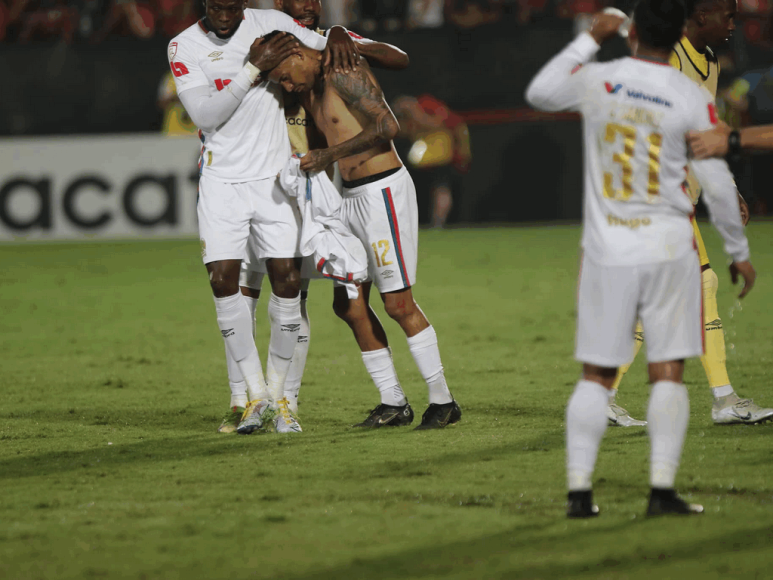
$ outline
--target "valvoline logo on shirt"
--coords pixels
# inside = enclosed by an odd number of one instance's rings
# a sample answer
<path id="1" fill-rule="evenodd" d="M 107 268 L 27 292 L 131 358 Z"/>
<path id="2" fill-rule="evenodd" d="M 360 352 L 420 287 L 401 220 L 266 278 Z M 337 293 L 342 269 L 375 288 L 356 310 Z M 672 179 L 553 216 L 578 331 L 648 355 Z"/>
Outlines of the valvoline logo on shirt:
<path id="1" fill-rule="evenodd" d="M 611 83 L 607 82 L 604 83 L 607 93 L 612 94 L 617 94 L 620 89 L 621 89 L 623 85 L 621 84 L 617 84 L 613 86 Z"/>

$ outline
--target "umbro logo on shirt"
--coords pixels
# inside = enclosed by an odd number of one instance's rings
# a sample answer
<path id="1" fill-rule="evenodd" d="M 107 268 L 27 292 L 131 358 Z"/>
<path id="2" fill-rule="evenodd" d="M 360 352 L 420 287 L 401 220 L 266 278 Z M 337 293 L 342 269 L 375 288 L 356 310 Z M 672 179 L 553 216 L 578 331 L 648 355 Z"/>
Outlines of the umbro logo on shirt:
<path id="1" fill-rule="evenodd" d="M 618 84 L 614 86 L 610 83 L 609 82 L 605 82 L 604 84 L 607 92 L 610 94 L 617 94 L 620 89 L 621 89 L 623 85 L 622 84 Z"/>
<path id="2" fill-rule="evenodd" d="M 223 60 L 221 57 L 223 53 L 222 51 L 215 51 L 208 55 L 208 57 L 212 59 L 212 62 Z"/>

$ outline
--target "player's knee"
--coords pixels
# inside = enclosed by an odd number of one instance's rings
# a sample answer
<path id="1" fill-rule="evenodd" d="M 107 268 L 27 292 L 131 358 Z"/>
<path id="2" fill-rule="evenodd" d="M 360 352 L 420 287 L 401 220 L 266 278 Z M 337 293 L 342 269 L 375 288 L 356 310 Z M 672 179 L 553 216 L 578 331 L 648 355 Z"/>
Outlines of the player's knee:
<path id="1" fill-rule="evenodd" d="M 714 270 L 710 268 L 702 272 L 702 285 L 704 294 L 709 295 L 716 295 L 718 288 L 719 282 L 717 274 L 713 271 Z"/>
<path id="2" fill-rule="evenodd" d="M 220 269 L 216 269 L 210 273 L 210 286 L 215 297 L 222 297 L 231 296 L 239 292 L 238 277 L 235 277 L 228 272 Z"/>
<path id="3" fill-rule="evenodd" d="M 384 305 L 387 315 L 395 321 L 399 322 L 414 315 L 418 310 L 414 301 L 405 297 L 401 297 L 394 300 L 387 300 Z"/>

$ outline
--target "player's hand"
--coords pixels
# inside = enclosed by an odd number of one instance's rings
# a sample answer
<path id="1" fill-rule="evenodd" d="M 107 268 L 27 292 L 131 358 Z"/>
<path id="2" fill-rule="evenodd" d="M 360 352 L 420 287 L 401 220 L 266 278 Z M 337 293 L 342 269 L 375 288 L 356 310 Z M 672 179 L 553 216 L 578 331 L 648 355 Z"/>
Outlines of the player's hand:
<path id="1" fill-rule="evenodd" d="M 283 32 L 266 41 L 261 38 L 256 39 L 250 47 L 249 58 L 249 62 L 264 72 L 268 72 L 277 66 L 288 57 L 294 54 L 301 54 L 300 46 L 297 40 Z"/>
<path id="2" fill-rule="evenodd" d="M 737 193 L 742 222 L 745 227 L 750 221 L 750 211 L 748 205 L 743 198 L 740 193 Z"/>
<path id="3" fill-rule="evenodd" d="M 301 170 L 313 173 L 323 171 L 333 162 L 329 153 L 329 149 L 315 149 L 310 151 L 301 159 L 300 166 Z"/>
<path id="4" fill-rule="evenodd" d="M 343 27 L 339 26 L 334 26 L 329 30 L 327 44 L 323 54 L 323 64 L 326 69 L 347 74 L 352 70 L 356 70 L 359 62 L 360 54 L 358 47 Z"/>
<path id="5" fill-rule="evenodd" d="M 712 157 L 724 157 L 728 152 L 728 138 L 732 130 L 728 125 L 720 121 L 717 126 L 710 130 L 700 132 L 690 131 L 687 136 L 688 144 L 695 159 L 704 159 Z"/>
<path id="6" fill-rule="evenodd" d="M 734 262 L 729 266 L 732 284 L 737 284 L 739 274 L 744 280 L 744 285 L 740 294 L 739 293 L 739 298 L 745 297 L 753 287 L 756 279 L 756 273 L 752 265 L 749 261 L 745 261 L 741 262 Z"/>
<path id="7" fill-rule="evenodd" d="M 618 34 L 620 27 L 626 19 L 615 14 L 603 13 L 595 14 L 595 17 L 589 32 L 596 42 L 600 45 L 611 38 Z"/>

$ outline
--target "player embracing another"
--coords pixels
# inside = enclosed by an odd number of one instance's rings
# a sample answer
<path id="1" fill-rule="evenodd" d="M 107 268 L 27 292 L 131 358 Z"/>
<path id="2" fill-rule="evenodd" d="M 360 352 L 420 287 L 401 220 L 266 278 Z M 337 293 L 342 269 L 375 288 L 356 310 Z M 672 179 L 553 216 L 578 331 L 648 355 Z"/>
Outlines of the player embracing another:
<path id="1" fill-rule="evenodd" d="M 279 88 L 259 80 L 261 70 L 269 70 L 289 55 L 300 51 L 300 41 L 321 50 L 328 41 L 279 11 L 246 9 L 247 0 L 204 0 L 205 17 L 169 42 L 168 58 L 181 102 L 199 130 L 202 143 L 197 211 L 203 258 L 215 302 L 217 322 L 227 348 L 243 380 L 240 390 L 232 390 L 231 408 L 246 408 L 236 431 L 247 434 L 261 429 L 268 418 L 267 411 L 276 411 L 274 422 L 277 431 L 301 431 L 284 395 L 284 387 L 301 326 L 300 297 L 300 215 L 281 190 L 276 177 L 291 154 Z M 253 318 L 246 298 L 239 291 L 240 264 L 248 256 L 252 261 L 265 260 L 272 288 L 268 309 L 271 331 L 265 378 L 253 336 Z M 270 30 L 294 31 L 298 38 L 282 32 L 269 41 L 261 40 Z"/>
<path id="2" fill-rule="evenodd" d="M 267 75 L 270 81 L 280 84 L 288 93 L 298 93 L 302 104 L 327 142 L 328 148 L 311 150 L 301 161 L 301 169 L 311 172 L 323 171 L 337 160 L 343 179 L 341 219 L 362 242 L 368 254 L 370 280 L 362 284 L 357 299 L 350 299 L 343 285 L 334 288 L 334 310 L 352 329 L 366 367 L 380 393 L 381 402 L 359 426 L 369 428 L 409 425 L 414 415 L 397 377 L 385 331 L 368 301 L 374 283 L 381 296 L 387 314 L 400 325 L 406 335 L 411 353 L 428 387 L 430 403 L 417 430 L 442 428 L 461 419 L 461 410 L 448 389 L 441 360 L 435 331 L 413 298 L 412 287 L 416 281 L 418 236 L 418 212 L 414 184 L 396 153 L 392 141 L 398 130 L 398 122 L 384 99 L 382 91 L 366 60 L 361 57 L 351 71 L 335 70 L 323 75 L 323 54 L 312 48 L 303 48 L 299 54 L 288 57 Z"/>
<path id="3" fill-rule="evenodd" d="M 615 35 L 624 19 L 610 14 L 598 14 L 590 31 L 582 34 L 539 71 L 527 90 L 527 99 L 533 106 L 548 111 L 575 110 L 583 114 L 584 154 L 584 183 L 583 254 L 577 301 L 576 359 L 583 363 L 583 372 L 568 403 L 566 413 L 568 517 L 584 518 L 599 514 L 592 500 L 592 477 L 600 444 L 607 426 L 606 407 L 618 367 L 628 362 L 634 345 L 633 328 L 640 319 L 648 341 L 648 367 L 651 390 L 647 414 L 651 446 L 649 515 L 702 513 L 703 507 L 684 502 L 673 490 L 689 419 L 689 399 L 682 381 L 685 359 L 703 355 L 703 330 L 701 306 L 701 269 L 690 219 L 694 207 L 682 188 L 688 162 L 686 140 L 687 131 L 709 129 L 717 118 L 710 95 L 667 63 L 673 46 L 681 36 L 685 20 L 685 7 L 677 0 L 642 0 L 636 6 L 628 39 L 634 56 L 602 64 L 589 62 L 604 41 Z M 726 252 L 732 257 L 731 274 L 745 278 L 741 297 L 750 291 L 755 279 L 732 176 L 724 160 L 690 161 L 690 169 L 702 185 L 713 222 L 724 239 Z"/>

